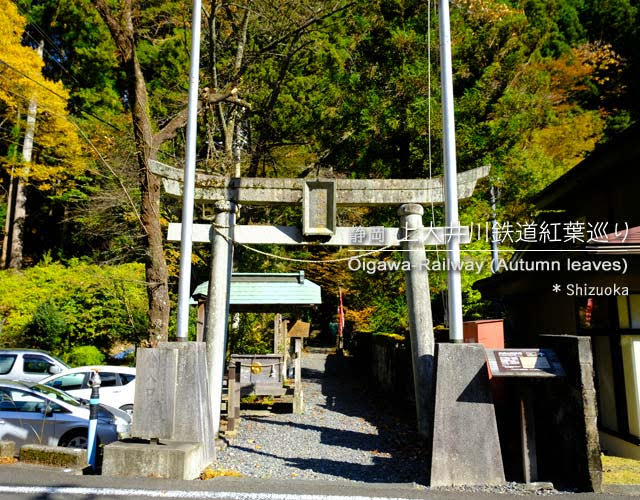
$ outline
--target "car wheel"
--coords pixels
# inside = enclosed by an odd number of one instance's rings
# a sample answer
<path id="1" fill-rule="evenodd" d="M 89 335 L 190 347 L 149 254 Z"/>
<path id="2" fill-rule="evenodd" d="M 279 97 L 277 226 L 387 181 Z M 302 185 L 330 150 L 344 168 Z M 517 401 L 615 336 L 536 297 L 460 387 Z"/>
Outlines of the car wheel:
<path id="1" fill-rule="evenodd" d="M 62 437 L 59 442 L 59 446 L 65 447 L 78 448 L 87 448 L 88 438 L 86 431 L 77 431 L 71 431 Z"/>
<path id="2" fill-rule="evenodd" d="M 129 405 L 124 405 L 119 408 L 120 410 L 124 411 L 130 415 L 131 416 L 133 416 L 133 412 L 134 406 L 131 404 L 127 404 Z"/>

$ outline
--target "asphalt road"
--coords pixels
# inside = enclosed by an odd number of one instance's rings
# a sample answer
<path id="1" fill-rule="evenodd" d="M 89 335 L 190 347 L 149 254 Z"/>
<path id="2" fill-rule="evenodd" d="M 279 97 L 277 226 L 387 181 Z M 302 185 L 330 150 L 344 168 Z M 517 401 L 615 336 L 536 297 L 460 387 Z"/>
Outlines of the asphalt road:
<path id="1" fill-rule="evenodd" d="M 0 470 L 0 499 L 43 500 L 79 499 L 87 500 L 132 498 L 137 499 L 160 498 L 176 499 L 249 500 L 362 500 L 369 499 L 410 500 L 424 499 L 435 500 L 514 498 L 519 499 L 533 497 L 537 495 L 500 495 L 488 493 L 457 491 L 432 491 L 409 484 L 380 484 L 372 485 L 352 482 L 291 480 L 282 481 L 246 478 L 219 478 L 207 481 L 178 481 L 158 479 L 130 479 L 99 476 L 78 476 L 47 469 L 22 465 L 1 465 Z M 560 494 L 551 496 L 552 500 L 568 499 L 572 500 L 634 498 L 626 493 L 634 493 L 630 490 L 618 493 L 600 494 Z"/>

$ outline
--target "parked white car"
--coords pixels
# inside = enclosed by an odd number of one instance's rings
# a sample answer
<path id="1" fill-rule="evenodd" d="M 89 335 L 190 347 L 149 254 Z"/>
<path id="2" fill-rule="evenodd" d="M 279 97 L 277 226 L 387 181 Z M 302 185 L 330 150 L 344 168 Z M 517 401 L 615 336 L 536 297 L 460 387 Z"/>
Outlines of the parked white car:
<path id="1" fill-rule="evenodd" d="M 53 374 L 69 369 L 69 366 L 59 359 L 52 355 L 44 351 L 33 349 L 0 349 L 0 377 L 3 379 L 31 383 L 35 383 Z"/>
<path id="2" fill-rule="evenodd" d="M 93 371 L 98 371 L 101 381 L 99 393 L 101 403 L 123 410 L 132 415 L 134 402 L 136 369 L 130 367 L 106 366 L 86 366 L 69 369 L 41 380 L 40 383 L 63 391 L 77 398 L 88 400 L 92 394 L 89 384 L 90 377 Z"/>

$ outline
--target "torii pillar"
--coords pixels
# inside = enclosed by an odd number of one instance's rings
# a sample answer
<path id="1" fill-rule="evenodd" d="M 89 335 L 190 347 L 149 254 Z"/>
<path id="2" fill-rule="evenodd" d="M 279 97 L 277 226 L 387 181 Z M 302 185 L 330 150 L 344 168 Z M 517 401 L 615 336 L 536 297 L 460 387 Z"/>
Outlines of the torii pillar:
<path id="1" fill-rule="evenodd" d="M 225 366 L 225 362 L 231 281 L 233 258 L 233 237 L 237 205 L 230 201 L 218 201 L 213 205 L 216 212 L 212 230 L 210 274 L 207 301 L 207 309 L 205 329 L 206 355 L 207 359 L 209 384 L 212 396 L 211 404 L 213 423 L 213 435 L 217 436 L 219 431 L 221 407 L 220 402 Z"/>
<path id="2" fill-rule="evenodd" d="M 434 395 L 434 340 L 430 292 L 426 262 L 426 255 L 423 237 L 423 224 L 422 217 L 424 210 L 420 204 L 403 204 L 398 211 L 400 217 L 402 236 L 402 247 L 404 251 L 404 260 L 410 264 L 410 270 L 405 272 L 406 293 L 409 315 L 411 353 L 417 416 L 418 432 L 430 440 L 433 427 Z"/>

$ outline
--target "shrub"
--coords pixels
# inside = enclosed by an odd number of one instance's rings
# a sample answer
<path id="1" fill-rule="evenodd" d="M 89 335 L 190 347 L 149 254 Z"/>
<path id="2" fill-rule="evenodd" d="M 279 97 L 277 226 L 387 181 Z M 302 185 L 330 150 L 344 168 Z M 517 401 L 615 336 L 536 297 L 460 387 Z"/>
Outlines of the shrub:
<path id="1" fill-rule="evenodd" d="M 67 354 L 63 355 L 63 359 L 65 362 L 73 367 L 91 365 L 102 365 L 105 361 L 104 355 L 94 346 L 78 346 L 71 349 Z"/>
<path id="2" fill-rule="evenodd" d="M 36 347 L 63 354 L 74 346 L 93 346 L 106 353 L 114 343 L 136 344 L 146 336 L 147 318 L 147 297 L 144 282 L 144 266 L 140 264 L 127 264 L 115 266 L 100 266 L 72 260 L 68 265 L 46 262 L 21 271 L 10 270 L 0 271 L 0 324 L 2 328 L 0 338 L 0 347 Z"/>
<path id="3" fill-rule="evenodd" d="M 67 338 L 68 326 L 64 316 L 52 302 L 47 301 L 38 305 L 34 313 L 31 321 L 26 328 L 26 334 L 23 345 L 26 347 L 41 348 L 50 348 L 56 355 Z"/>

